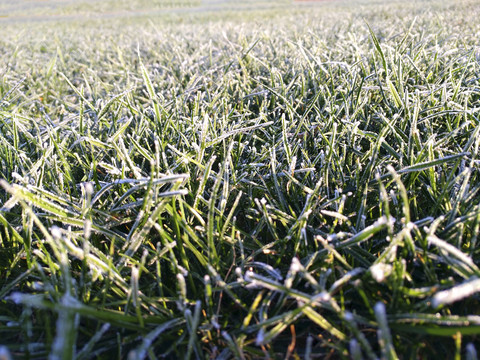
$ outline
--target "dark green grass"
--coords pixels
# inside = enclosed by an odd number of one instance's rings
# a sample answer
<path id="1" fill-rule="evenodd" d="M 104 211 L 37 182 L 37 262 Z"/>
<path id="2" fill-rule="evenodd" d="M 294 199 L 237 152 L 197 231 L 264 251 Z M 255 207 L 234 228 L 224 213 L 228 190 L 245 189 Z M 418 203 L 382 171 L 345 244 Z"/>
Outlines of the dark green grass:
<path id="1" fill-rule="evenodd" d="M 247 11 L 240 17 L 228 11 L 181 15 L 182 24 L 166 18 L 109 19 L 7 26 L 0 31 L 0 139 L 0 329 L 3 357 L 38 359 L 139 358 L 421 358 L 449 357 L 474 359 L 480 331 L 479 304 L 480 276 L 477 240 L 480 225 L 479 188 L 479 63 L 477 8 L 474 2 L 371 3 L 362 2 L 293 6 L 289 15 L 276 9 L 257 13 Z"/>

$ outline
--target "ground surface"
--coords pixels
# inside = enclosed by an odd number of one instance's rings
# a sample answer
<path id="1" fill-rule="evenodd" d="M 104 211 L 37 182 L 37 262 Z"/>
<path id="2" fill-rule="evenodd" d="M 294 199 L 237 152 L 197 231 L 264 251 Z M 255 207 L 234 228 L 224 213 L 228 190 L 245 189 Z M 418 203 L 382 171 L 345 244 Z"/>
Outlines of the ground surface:
<path id="1" fill-rule="evenodd" d="M 0 4 L 0 357 L 33 359 L 146 358 L 306 358 L 476 358 L 480 329 L 479 305 L 480 275 L 477 239 L 480 226 L 479 186 L 480 30 L 477 1 L 337 1 L 293 3 L 283 1 L 247 2 L 153 2 L 139 1 L 5 1 Z"/>

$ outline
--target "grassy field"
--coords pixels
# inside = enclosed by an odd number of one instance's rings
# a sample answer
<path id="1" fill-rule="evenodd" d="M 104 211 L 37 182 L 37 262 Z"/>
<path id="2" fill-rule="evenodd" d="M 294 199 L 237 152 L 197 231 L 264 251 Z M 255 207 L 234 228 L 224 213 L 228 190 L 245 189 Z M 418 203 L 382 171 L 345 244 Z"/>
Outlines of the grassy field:
<path id="1" fill-rule="evenodd" d="M 157 1 L 149 8 L 146 1 L 71 2 L 67 1 L 2 2 L 0 13 L 0 359 L 367 359 L 476 359 L 480 346 L 480 249 L 477 243 L 480 225 L 479 123 L 480 101 L 480 4 L 473 0 L 384 1 L 380 0 L 330 1 L 297 4 L 281 1 L 226 3 L 186 1 L 179 3 Z M 25 10 L 30 6 L 40 7 L 35 15 Z"/>

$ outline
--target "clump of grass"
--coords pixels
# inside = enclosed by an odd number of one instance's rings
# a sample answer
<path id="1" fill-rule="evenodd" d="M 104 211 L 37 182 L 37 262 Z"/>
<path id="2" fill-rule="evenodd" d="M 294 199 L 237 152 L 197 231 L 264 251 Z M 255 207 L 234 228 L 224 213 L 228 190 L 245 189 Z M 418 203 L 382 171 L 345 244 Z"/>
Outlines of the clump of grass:
<path id="1" fill-rule="evenodd" d="M 345 4 L 293 7 L 296 17 L 275 12 L 263 25 L 244 19 L 192 23 L 188 25 L 131 24 L 121 29 L 114 21 L 83 30 L 80 23 L 54 29 L 36 24 L 36 32 L 15 33 L 15 25 L 3 30 L 0 94 L 0 224 L 0 330 L 5 347 L 0 348 L 3 357 L 68 359 L 107 358 L 264 358 L 291 357 L 414 358 L 449 354 L 475 359 L 480 322 L 476 312 L 480 287 L 477 242 L 480 220 L 478 198 L 479 106 L 477 28 L 474 16 L 477 5 L 464 1 L 452 9 L 434 1 L 394 10 L 396 5 Z"/>

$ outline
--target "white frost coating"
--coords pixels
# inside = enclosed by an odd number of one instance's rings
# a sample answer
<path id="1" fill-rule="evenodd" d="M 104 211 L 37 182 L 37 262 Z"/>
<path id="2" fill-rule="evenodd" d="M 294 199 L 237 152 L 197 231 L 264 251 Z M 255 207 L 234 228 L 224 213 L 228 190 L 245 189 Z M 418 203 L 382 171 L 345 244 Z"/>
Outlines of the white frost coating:
<path id="1" fill-rule="evenodd" d="M 429 235 L 427 238 L 429 245 L 433 245 L 446 251 L 460 260 L 471 267 L 472 268 L 476 268 L 476 266 L 471 258 L 466 254 L 459 249 L 434 235 Z"/>
<path id="2" fill-rule="evenodd" d="M 79 248 L 73 244 L 69 238 L 66 238 L 65 237 L 64 242 L 70 253 L 79 259 L 82 260 L 85 258 L 85 251 Z M 65 258 L 65 264 L 68 263 L 68 256 L 66 260 Z M 92 267 L 92 264 L 89 265 Z"/>
<path id="3" fill-rule="evenodd" d="M 61 171 L 58 175 L 59 177 L 59 181 L 62 188 L 63 188 L 64 180 L 63 172 L 62 174 Z"/>
<path id="4" fill-rule="evenodd" d="M 392 199 L 392 201 L 395 206 L 398 205 L 397 197 L 395 192 L 392 188 L 392 190 L 390 190 L 390 195 Z"/>
<path id="5" fill-rule="evenodd" d="M 53 343 L 51 352 L 48 360 L 61 360 L 65 353 L 65 349 L 68 345 L 67 341 L 68 341 L 67 337 L 71 330 L 72 325 L 69 320 L 70 313 L 62 310 L 59 314 L 56 324 L 56 335 Z M 61 298 L 61 305 L 69 309 L 77 309 L 81 307 L 81 304 L 77 300 L 67 293 Z"/>
<path id="6" fill-rule="evenodd" d="M 186 285 L 184 275 L 183 277 L 180 273 L 176 275 L 178 283 L 179 289 L 179 295 L 182 300 L 186 299 L 187 293 Z"/>
<path id="7" fill-rule="evenodd" d="M 251 278 L 253 277 L 251 276 L 254 276 L 254 272 L 250 270 L 249 270 L 245 273 L 244 280 L 248 282 L 252 282 L 255 280 Z"/>
<path id="8" fill-rule="evenodd" d="M 83 186 L 85 190 L 85 194 L 88 196 L 91 196 L 93 193 L 93 186 L 91 182 L 85 182 L 84 181 Z"/>
<path id="9" fill-rule="evenodd" d="M 381 302 L 377 302 L 374 306 L 374 310 L 378 323 L 379 321 L 380 328 L 387 328 L 387 320 L 386 311 L 384 303 Z"/>
<path id="10" fill-rule="evenodd" d="M 283 280 L 283 278 L 279 270 L 274 268 L 270 265 L 260 262 L 253 262 L 252 261 L 251 266 L 260 268 L 267 272 L 270 276 L 274 277 L 277 280 Z"/>
<path id="11" fill-rule="evenodd" d="M 33 252 L 33 255 L 34 253 L 37 257 L 42 258 L 42 256 L 44 256 L 43 252 L 38 249 L 35 249 L 31 252 Z"/>
<path id="12" fill-rule="evenodd" d="M 62 238 L 62 234 L 61 229 L 57 226 L 52 226 L 50 230 L 51 230 L 52 237 L 56 240 L 58 240 Z"/>
<path id="13" fill-rule="evenodd" d="M 295 157 L 294 155 L 291 160 L 290 167 L 290 174 L 293 174 L 296 167 L 297 159 L 296 155 Z"/>
<path id="14" fill-rule="evenodd" d="M 366 225 L 366 216 L 364 215 L 361 216 L 360 227 L 361 229 L 365 229 Z"/>
<path id="15" fill-rule="evenodd" d="M 139 269 L 137 267 L 133 267 L 132 270 L 132 281 L 138 281 L 139 273 Z"/>
<path id="16" fill-rule="evenodd" d="M 84 236 L 87 241 L 90 238 L 91 234 L 92 226 L 92 222 L 88 219 L 84 221 Z"/>
<path id="17" fill-rule="evenodd" d="M 344 233 L 342 232 L 338 232 L 340 233 L 332 234 L 328 235 L 327 238 L 327 242 L 331 242 L 343 239 L 344 235 Z"/>
<path id="18" fill-rule="evenodd" d="M 304 268 L 298 259 L 299 258 L 294 257 L 293 257 L 290 268 L 290 271 L 294 274 L 299 272 Z"/>
<path id="19" fill-rule="evenodd" d="M 320 300 L 324 302 L 329 302 L 331 299 L 331 295 L 327 292 L 325 291 L 321 293 L 321 295 Z"/>
<path id="20" fill-rule="evenodd" d="M 2 208 L 0 208 L 0 211 L 6 211 L 6 212 L 10 210 L 18 203 L 18 199 L 15 197 L 11 197 L 8 201 L 4 203 Z M 3 183 L 1 179 L 0 178 L 0 183 Z"/>
<path id="21" fill-rule="evenodd" d="M 307 238 L 307 234 L 306 229 L 304 226 L 301 230 L 301 234 L 304 239 L 305 245 L 308 245 Z"/>
<path id="22" fill-rule="evenodd" d="M 315 296 L 315 301 L 325 302 L 329 302 L 331 300 L 331 296 L 328 292 L 324 291 L 322 291 L 322 292 Z"/>
<path id="23" fill-rule="evenodd" d="M 179 265 L 178 266 L 178 270 L 180 270 L 180 271 L 184 277 L 188 276 L 188 271 L 183 267 Z"/>
<path id="24" fill-rule="evenodd" d="M 370 271 L 373 278 L 379 283 L 384 281 L 386 277 L 390 274 L 392 270 L 392 266 L 390 264 L 378 263 L 376 264 L 375 264 L 370 267 Z"/>
<path id="25" fill-rule="evenodd" d="M 11 174 L 12 178 L 17 179 L 15 180 L 22 181 L 23 183 L 24 179 L 19 173 L 18 173 L 14 171 Z"/>
<path id="26" fill-rule="evenodd" d="M 474 277 L 474 279 L 462 284 L 455 286 L 450 289 L 439 292 L 433 296 L 432 305 L 435 308 L 442 305 L 450 304 L 457 301 L 471 296 L 475 293 L 480 291 L 480 279 Z"/>
<path id="27" fill-rule="evenodd" d="M 392 216 L 389 216 L 387 219 L 387 223 L 389 226 L 393 226 L 395 224 L 396 220 L 397 219 Z"/>
<path id="28" fill-rule="evenodd" d="M 70 295 L 71 294 L 66 293 L 62 298 L 61 301 L 61 305 L 69 309 L 76 310 L 78 310 L 82 308 L 82 303 L 80 303 L 77 299 Z"/>

